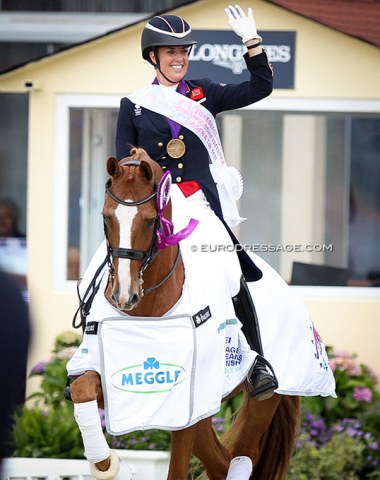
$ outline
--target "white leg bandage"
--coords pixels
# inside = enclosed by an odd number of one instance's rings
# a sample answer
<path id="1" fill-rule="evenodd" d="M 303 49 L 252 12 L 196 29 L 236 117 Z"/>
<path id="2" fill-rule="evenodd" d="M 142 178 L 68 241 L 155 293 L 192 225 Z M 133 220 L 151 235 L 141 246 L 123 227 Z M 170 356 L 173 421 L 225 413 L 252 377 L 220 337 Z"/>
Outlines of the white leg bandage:
<path id="1" fill-rule="evenodd" d="M 90 463 L 90 470 L 92 474 L 96 480 L 129 480 L 132 478 L 127 475 L 121 476 L 123 472 L 120 472 L 120 466 L 121 464 L 119 459 L 115 452 L 112 450 L 110 451 L 111 459 L 110 466 L 107 471 L 100 471 L 94 463 Z"/>
<path id="2" fill-rule="evenodd" d="M 245 456 L 240 456 L 232 459 L 229 468 L 226 480 L 248 480 L 252 472 L 253 466 L 252 462 L 250 458 Z"/>
<path id="3" fill-rule="evenodd" d="M 106 441 L 102 430 L 97 401 L 93 399 L 93 401 L 82 403 L 74 403 L 74 416 L 82 435 L 86 458 L 92 463 L 96 463 L 106 459 L 110 456 L 110 449 Z"/>

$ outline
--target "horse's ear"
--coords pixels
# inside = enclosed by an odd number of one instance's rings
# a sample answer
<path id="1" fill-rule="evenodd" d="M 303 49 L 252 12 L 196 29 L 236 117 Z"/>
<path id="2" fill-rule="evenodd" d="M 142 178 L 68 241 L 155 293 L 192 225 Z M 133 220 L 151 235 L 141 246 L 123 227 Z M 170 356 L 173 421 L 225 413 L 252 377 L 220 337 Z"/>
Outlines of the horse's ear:
<path id="1" fill-rule="evenodd" d="M 151 165 L 146 161 L 142 160 L 141 160 L 139 168 L 141 173 L 146 179 L 149 183 L 151 181 L 153 177 L 153 173 Z"/>
<path id="2" fill-rule="evenodd" d="M 120 174 L 120 167 L 116 159 L 117 158 L 111 157 L 107 159 L 107 173 L 112 177 L 114 177 Z"/>

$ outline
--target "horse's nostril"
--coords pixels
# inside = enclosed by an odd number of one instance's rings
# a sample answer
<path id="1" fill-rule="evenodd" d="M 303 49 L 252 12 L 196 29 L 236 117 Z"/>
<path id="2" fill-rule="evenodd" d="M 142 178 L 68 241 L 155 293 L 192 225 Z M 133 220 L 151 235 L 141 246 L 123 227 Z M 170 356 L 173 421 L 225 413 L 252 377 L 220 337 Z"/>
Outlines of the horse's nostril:
<path id="1" fill-rule="evenodd" d="M 131 301 L 132 305 L 136 305 L 137 304 L 139 300 L 139 296 L 135 293 L 136 294 L 133 294 Z"/>

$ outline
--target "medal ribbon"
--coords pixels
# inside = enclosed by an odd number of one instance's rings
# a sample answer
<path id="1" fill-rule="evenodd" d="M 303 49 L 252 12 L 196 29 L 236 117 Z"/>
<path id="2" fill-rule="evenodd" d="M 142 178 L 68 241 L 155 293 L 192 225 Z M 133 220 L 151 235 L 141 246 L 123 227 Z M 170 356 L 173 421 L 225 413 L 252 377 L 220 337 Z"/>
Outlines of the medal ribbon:
<path id="1" fill-rule="evenodd" d="M 156 245 L 159 250 L 163 249 L 169 246 L 177 245 L 182 240 L 186 238 L 191 234 L 198 224 L 198 220 L 190 219 L 188 226 L 176 233 L 174 233 L 174 227 L 171 221 L 167 220 L 164 216 L 164 214 L 170 198 L 171 176 L 170 172 L 167 170 L 161 179 L 157 188 L 157 210 L 160 223 L 160 227 L 156 233 Z"/>
<path id="2" fill-rule="evenodd" d="M 177 139 L 179 134 L 180 128 L 181 130 L 182 125 L 178 123 L 167 117 L 165 117 L 166 120 L 169 125 L 173 139 Z M 184 96 L 186 92 L 186 84 L 184 80 L 179 81 L 179 87 L 177 91 L 179 93 Z M 156 77 L 152 83 L 158 85 L 160 85 Z M 169 87 L 164 87 L 167 88 L 171 88 Z"/>

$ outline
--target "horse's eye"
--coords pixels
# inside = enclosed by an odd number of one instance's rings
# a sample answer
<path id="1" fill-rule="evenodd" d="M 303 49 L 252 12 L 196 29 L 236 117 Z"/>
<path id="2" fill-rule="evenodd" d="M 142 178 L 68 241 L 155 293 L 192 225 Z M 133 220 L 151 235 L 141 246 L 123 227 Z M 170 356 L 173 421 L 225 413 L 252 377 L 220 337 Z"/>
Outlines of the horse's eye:
<path id="1" fill-rule="evenodd" d="M 147 227 L 151 228 L 152 227 L 153 227 L 155 223 L 155 219 L 153 218 L 149 219 L 147 219 L 146 223 Z"/>

